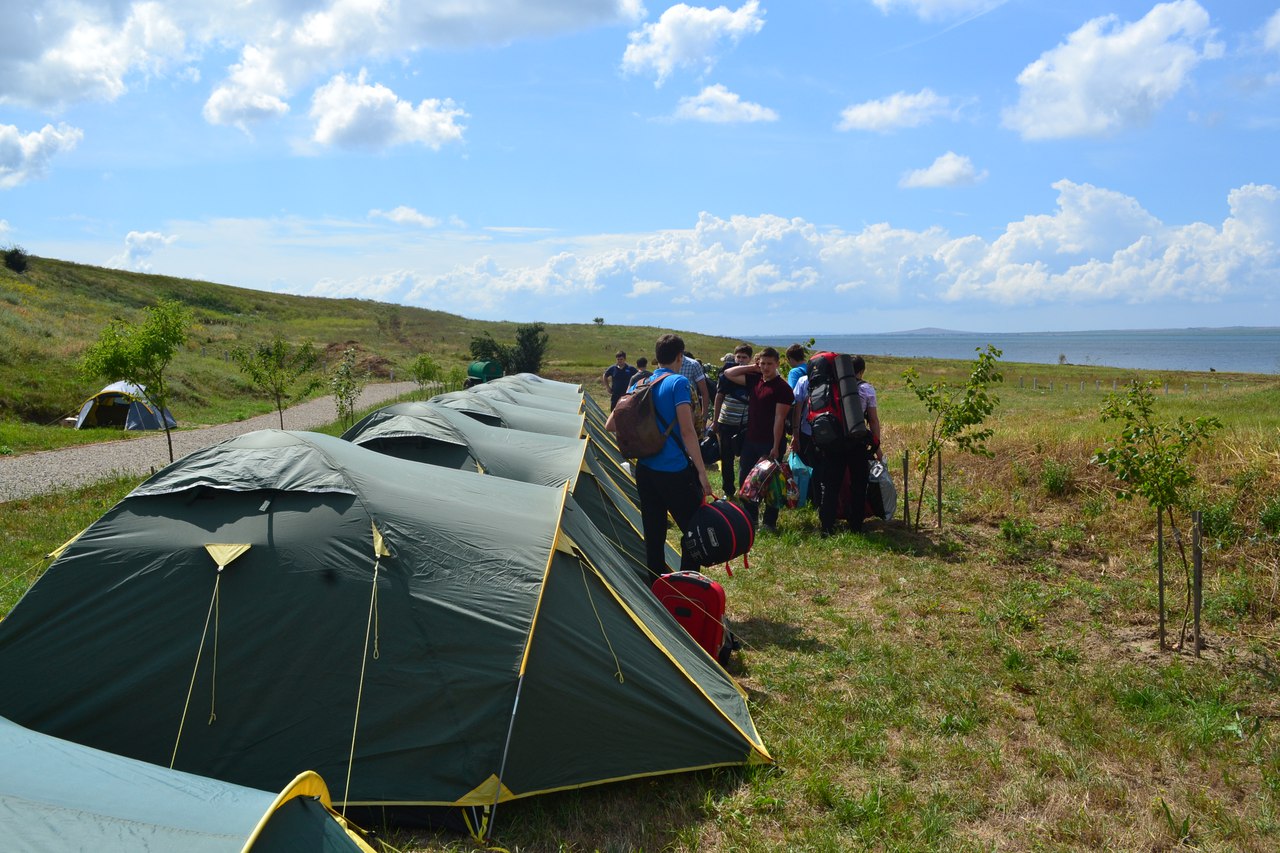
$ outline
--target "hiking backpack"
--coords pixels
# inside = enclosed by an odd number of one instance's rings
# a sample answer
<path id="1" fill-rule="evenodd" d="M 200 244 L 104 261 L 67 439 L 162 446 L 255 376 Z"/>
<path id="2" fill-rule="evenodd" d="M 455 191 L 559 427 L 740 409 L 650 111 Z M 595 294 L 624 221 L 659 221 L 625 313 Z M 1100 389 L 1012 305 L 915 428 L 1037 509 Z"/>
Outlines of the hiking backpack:
<path id="1" fill-rule="evenodd" d="M 619 449 L 623 456 L 630 459 L 641 459 L 654 456 L 661 452 L 675 424 L 675 419 L 664 429 L 660 427 L 656 407 L 655 391 L 661 381 L 674 374 L 666 373 L 656 379 L 649 377 L 639 382 L 626 394 L 620 397 L 612 412 L 612 418 Z"/>
<path id="2" fill-rule="evenodd" d="M 810 358 L 809 365 L 809 410 L 807 418 L 811 428 L 814 444 L 821 448 L 829 447 L 847 436 L 857 442 L 870 442 L 870 433 L 862 400 L 858 390 L 862 382 L 856 377 L 851 355 L 821 352 Z"/>

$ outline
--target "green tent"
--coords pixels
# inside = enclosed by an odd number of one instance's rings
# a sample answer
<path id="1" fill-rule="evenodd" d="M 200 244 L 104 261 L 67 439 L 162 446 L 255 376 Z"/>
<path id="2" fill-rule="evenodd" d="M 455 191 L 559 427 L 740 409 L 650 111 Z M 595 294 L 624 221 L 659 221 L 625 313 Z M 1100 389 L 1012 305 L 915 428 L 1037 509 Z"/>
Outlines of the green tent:
<path id="1" fill-rule="evenodd" d="M 596 425 L 590 415 L 594 402 L 585 404 L 585 413 L 574 413 L 527 406 L 511 401 L 511 393 L 481 395 L 472 390 L 447 393 L 430 398 L 428 403 L 456 409 L 484 423 L 520 430 L 571 437 L 588 437 L 593 455 L 608 469 L 612 478 L 624 491 L 633 504 L 639 505 L 639 497 L 632 472 L 618 448 L 614 436 L 603 428 L 603 419 Z M 588 396 L 584 396 L 585 402 L 592 399 Z"/>
<path id="2" fill-rule="evenodd" d="M 278 795 L 176 771 L 44 735 L 0 717 L 0 845 L 6 853 L 44 853 L 55 850 L 80 850 L 98 853 L 134 853 L 178 851 L 200 853 L 373 853 L 373 849 L 331 807 L 329 791 L 320 777 L 309 771 L 299 775 Z"/>
<path id="3" fill-rule="evenodd" d="M 345 439 L 381 453 L 414 461 L 473 471 L 545 486 L 558 487 L 568 484 L 571 495 L 606 539 L 613 544 L 643 578 L 648 575 L 639 508 L 608 472 L 608 466 L 589 451 L 589 441 L 490 426 L 448 407 L 409 401 L 382 408 L 369 415 L 341 436 Z M 668 545 L 667 562 L 670 572 L 679 567 L 679 555 Z"/>
<path id="4" fill-rule="evenodd" d="M 479 805 L 627 778 L 771 760 L 756 731 L 742 690 L 664 609 L 566 491 L 396 459 L 329 436 L 273 430 L 247 434 L 191 454 L 153 476 L 72 541 L 0 625 L 0 683 L 24 687 L 0 692 L 0 714 L 42 732 L 131 757 L 261 789 L 279 789 L 304 767 L 335 781 L 334 796 L 346 804 Z"/>
<path id="5" fill-rule="evenodd" d="M 514 429 L 575 438 L 584 436 L 583 415 L 532 408 L 525 408 L 497 397 L 486 397 L 467 390 L 436 395 L 427 402 L 433 405 L 441 405 L 461 411 L 482 422 Z"/>

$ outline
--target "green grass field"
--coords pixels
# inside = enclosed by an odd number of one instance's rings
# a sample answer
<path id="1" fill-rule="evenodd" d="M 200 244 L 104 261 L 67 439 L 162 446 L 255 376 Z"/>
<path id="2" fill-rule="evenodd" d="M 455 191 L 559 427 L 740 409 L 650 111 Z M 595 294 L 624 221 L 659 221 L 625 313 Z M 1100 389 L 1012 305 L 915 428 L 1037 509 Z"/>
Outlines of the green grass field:
<path id="1" fill-rule="evenodd" d="M 935 527 L 936 493 L 930 483 L 918 533 L 898 520 L 819 541 L 813 508 L 783 511 L 778 535 L 760 537 L 746 569 L 708 571 L 727 587 L 730 616 L 746 646 L 729 667 L 750 696 L 752 713 L 777 765 L 652 778 L 541 797 L 500 806 L 494 842 L 511 851 L 1015 850 L 1020 851 L 1274 851 L 1280 846 L 1280 380 L 1271 376 L 1153 373 L 1160 417 L 1217 415 L 1225 425 L 1193 461 L 1198 478 L 1192 502 L 1205 516 L 1204 652 L 1162 652 L 1156 644 L 1155 515 L 1140 502 L 1117 502 L 1111 477 L 1087 460 L 1118 428 L 1099 421 L 1099 410 L 1113 382 L 1121 390 L 1135 372 L 1085 366 L 1004 364 L 990 458 L 944 456 L 943 527 Z M 124 480 L 8 504 L 0 515 L 0 614 L 6 613 L 49 561 L 42 558 L 125 495 L 136 481 Z M 963 379 L 965 363 L 870 357 L 867 377 L 879 389 L 885 451 L 900 484 L 904 450 L 914 454 L 928 431 L 923 408 L 905 388 L 901 373 L 910 364 L 927 378 Z M 551 375 L 594 383 L 613 346 L 608 326 L 553 327 Z M 391 327 L 392 306 L 352 302 L 378 351 L 406 360 L 418 351 L 451 352 L 423 330 L 395 351 L 376 330 Z M 384 836 L 394 850 L 477 850 L 465 837 L 400 829 Z M 244 304 L 219 303 L 221 315 L 292 310 L 289 298 L 243 291 Z M 1170 557 L 1165 607 L 1174 640 L 1182 623 L 1185 577 Z M 336 313 L 299 321 L 299 338 L 339 327 Z M 209 393 L 202 417 L 224 417 L 235 393 Z M 642 352 L 657 330 L 625 330 L 623 345 Z M 217 366 L 218 354 L 191 352 L 179 366 Z M 401 330 L 427 328 L 410 309 L 397 309 Z M 97 288 L 133 292 L 103 272 Z M 724 340 L 689 344 L 723 353 Z"/>

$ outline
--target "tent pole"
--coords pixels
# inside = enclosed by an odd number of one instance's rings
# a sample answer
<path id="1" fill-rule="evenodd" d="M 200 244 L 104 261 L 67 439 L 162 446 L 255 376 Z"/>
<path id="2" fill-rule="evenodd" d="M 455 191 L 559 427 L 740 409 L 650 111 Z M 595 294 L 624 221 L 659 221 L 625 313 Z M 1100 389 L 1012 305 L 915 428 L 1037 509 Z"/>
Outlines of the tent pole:
<path id="1" fill-rule="evenodd" d="M 487 832 L 482 832 L 485 837 L 479 840 L 486 841 L 492 837 L 492 828 L 496 820 L 496 811 L 501 793 L 510 743 L 513 733 L 515 720 L 524 679 L 523 671 L 518 678 L 516 695 L 514 700 L 507 734 L 500 763 L 498 778 L 498 784 L 495 788 L 495 794 L 493 802 L 490 808 L 490 816 L 488 822 Z"/>

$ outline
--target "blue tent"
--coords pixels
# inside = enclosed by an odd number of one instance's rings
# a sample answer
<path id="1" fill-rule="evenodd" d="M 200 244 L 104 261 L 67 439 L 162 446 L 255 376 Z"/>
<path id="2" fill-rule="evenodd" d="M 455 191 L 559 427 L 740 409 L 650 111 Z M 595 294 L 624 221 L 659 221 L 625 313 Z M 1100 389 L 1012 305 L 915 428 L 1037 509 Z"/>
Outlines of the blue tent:
<path id="1" fill-rule="evenodd" d="M 83 403 L 76 421 L 75 428 L 102 426 L 122 427 L 127 430 L 142 430 L 163 429 L 165 424 L 161 419 L 160 411 L 148 398 L 144 387 L 133 383 L 121 381 L 108 385 Z M 164 412 L 164 419 L 170 428 L 175 427 L 176 423 L 167 408 Z"/>
<path id="2" fill-rule="evenodd" d="M 373 853 L 373 849 L 332 808 L 326 784 L 313 772 L 302 773 L 279 794 L 230 784 L 112 754 L 31 731 L 0 716 L 0 846 L 5 851 L 93 850 L 97 853 L 182 850 L 186 853 Z"/>

